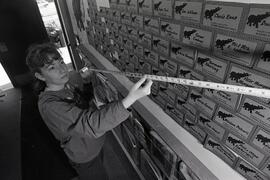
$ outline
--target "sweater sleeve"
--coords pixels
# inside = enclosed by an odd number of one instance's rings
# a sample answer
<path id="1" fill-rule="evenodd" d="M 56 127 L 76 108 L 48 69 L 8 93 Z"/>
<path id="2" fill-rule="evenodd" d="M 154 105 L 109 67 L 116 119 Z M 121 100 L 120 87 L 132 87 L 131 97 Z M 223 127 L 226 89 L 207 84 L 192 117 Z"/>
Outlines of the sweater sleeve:
<path id="1" fill-rule="evenodd" d="M 130 114 L 128 110 L 125 109 L 121 101 L 112 102 L 103 106 L 99 109 L 94 109 L 90 108 L 85 110 L 61 101 L 54 101 L 48 102 L 43 104 L 40 109 L 42 117 L 49 128 L 51 128 L 60 133 L 85 137 L 86 136 L 93 138 L 97 138 L 101 136 L 108 131 L 112 129 L 128 118 Z"/>

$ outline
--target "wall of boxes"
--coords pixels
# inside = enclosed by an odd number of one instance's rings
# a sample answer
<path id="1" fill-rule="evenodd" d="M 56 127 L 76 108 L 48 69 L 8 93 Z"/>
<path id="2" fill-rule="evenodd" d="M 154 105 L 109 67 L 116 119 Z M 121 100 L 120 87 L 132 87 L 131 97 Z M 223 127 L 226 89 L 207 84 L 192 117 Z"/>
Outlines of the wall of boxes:
<path id="1" fill-rule="evenodd" d="M 88 12 L 91 19 L 88 23 L 87 31 L 89 43 L 122 71 L 144 73 L 215 82 L 261 88 L 270 89 L 270 5 L 247 4 L 239 3 L 196 0 L 110 0 L 110 8 L 101 7 L 98 11 L 94 0 L 88 0 L 89 4 Z M 151 98 L 169 115 L 202 143 L 204 147 L 219 157 L 246 178 L 255 179 L 270 179 L 270 98 L 260 98 L 207 89 L 196 88 L 161 82 L 153 82 Z M 155 131 L 148 134 L 150 140 L 158 136 Z M 126 133 L 132 135 L 132 130 L 124 126 Z M 147 156 L 148 149 L 140 152 L 141 156 Z M 165 174 L 170 175 L 164 168 Z M 135 82 L 137 79 L 129 79 Z"/>

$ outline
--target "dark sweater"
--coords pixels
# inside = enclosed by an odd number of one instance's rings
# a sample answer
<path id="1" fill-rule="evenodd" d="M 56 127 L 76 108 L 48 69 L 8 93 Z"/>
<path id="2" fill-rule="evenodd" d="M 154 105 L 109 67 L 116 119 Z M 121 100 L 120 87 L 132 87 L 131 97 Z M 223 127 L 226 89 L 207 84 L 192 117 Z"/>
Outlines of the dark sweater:
<path id="1" fill-rule="evenodd" d="M 70 76 L 70 81 L 67 83 L 69 88 L 65 88 L 59 91 L 45 91 L 40 94 L 38 104 L 40 113 L 45 123 L 54 135 L 60 142 L 63 149 L 71 161 L 78 163 L 88 162 L 98 155 L 103 145 L 105 138 L 105 133 L 115 127 L 128 118 L 129 112 L 124 107 L 121 101 L 116 101 L 105 105 L 97 109 L 92 99 L 87 108 L 79 106 L 77 102 L 78 100 L 73 99 L 78 98 L 78 93 L 74 93 L 74 88 L 70 87 L 82 87 L 82 82 L 77 73 Z"/>

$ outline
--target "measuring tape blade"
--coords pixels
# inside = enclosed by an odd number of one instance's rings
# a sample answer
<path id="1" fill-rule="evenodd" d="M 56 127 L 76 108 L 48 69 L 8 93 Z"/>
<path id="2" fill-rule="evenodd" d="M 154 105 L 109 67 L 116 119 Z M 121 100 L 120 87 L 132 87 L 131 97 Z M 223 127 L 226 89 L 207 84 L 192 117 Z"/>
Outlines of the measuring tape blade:
<path id="1" fill-rule="evenodd" d="M 125 76 L 130 77 L 140 78 L 144 76 L 149 79 L 156 81 L 166 82 L 171 83 L 185 85 L 189 86 L 205 88 L 212 89 L 220 91 L 224 91 L 229 92 L 242 94 L 266 98 L 270 98 L 270 90 L 268 89 L 253 88 L 249 87 L 241 86 L 226 84 L 210 82 L 206 81 L 202 81 L 186 79 L 173 77 L 162 76 L 146 74 L 139 73 L 125 72 L 114 71 L 108 70 L 104 70 L 88 68 L 84 67 L 84 68 L 80 70 L 83 72 L 88 70 L 96 72 L 113 74 L 116 75 L 121 75 Z"/>

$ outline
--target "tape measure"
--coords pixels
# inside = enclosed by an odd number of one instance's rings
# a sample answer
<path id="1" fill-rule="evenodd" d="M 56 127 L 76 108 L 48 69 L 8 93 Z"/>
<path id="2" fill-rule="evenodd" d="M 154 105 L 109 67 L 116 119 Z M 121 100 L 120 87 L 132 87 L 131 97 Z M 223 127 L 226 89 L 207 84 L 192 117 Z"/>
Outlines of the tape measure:
<path id="1" fill-rule="evenodd" d="M 129 77 L 140 78 L 144 77 L 143 76 L 154 81 L 158 81 L 171 83 L 184 85 L 196 87 L 212 89 L 220 91 L 224 91 L 229 92 L 242 94 L 266 98 L 270 98 L 270 90 L 267 89 L 255 88 L 226 84 L 218 83 L 203 81 L 193 80 L 180 78 L 163 76 L 154 75 L 138 73 L 127 72 L 123 72 L 107 70 L 94 69 L 85 67 L 80 70 L 84 72 L 88 70 L 96 72 L 113 74 L 116 75 L 121 75 Z"/>

